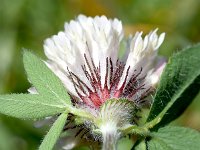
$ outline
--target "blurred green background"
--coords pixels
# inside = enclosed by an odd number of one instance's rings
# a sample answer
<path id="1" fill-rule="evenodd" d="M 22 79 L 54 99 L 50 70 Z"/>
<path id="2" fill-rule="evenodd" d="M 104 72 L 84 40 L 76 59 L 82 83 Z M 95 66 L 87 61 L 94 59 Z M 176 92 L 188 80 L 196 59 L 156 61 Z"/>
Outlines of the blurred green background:
<path id="1" fill-rule="evenodd" d="M 112 18 L 116 17 L 123 21 L 126 35 L 135 33 L 135 31 L 143 31 L 146 33 L 158 27 L 160 32 L 166 32 L 166 39 L 160 49 L 160 53 L 165 56 L 168 57 L 179 50 L 190 45 L 200 42 L 200 0 L 140 0 L 59 0 L 0 0 L 0 94 L 16 92 L 17 93 L 26 92 L 28 87 L 30 86 L 26 78 L 22 61 L 22 48 L 30 49 L 40 56 L 44 57 L 43 50 L 43 40 L 63 29 L 64 22 L 73 19 L 80 13 L 90 16 L 101 15 L 105 15 Z M 41 141 L 43 136 L 46 132 L 45 128 L 38 129 L 33 127 L 33 122 L 29 121 L 24 121 L 1 115 L 0 118 L 0 150 L 31 150 L 36 149 Z M 183 115 L 174 123 L 179 125 L 188 126 L 200 130 L 200 94 Z"/>

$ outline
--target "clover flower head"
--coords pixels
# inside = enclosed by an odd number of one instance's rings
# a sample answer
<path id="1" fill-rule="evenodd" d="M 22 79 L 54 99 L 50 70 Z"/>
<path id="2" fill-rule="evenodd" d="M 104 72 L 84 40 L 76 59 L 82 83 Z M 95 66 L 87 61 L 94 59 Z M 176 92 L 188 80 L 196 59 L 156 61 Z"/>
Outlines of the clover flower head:
<path id="1" fill-rule="evenodd" d="M 109 136 L 115 136 L 114 143 L 122 134 L 117 130 L 135 122 L 133 116 L 135 116 L 137 110 L 141 108 L 144 104 L 149 102 L 148 98 L 147 98 L 154 89 L 159 80 L 160 76 L 166 63 L 157 56 L 158 50 L 164 39 L 165 33 L 158 35 L 157 33 L 157 29 L 142 37 L 143 32 L 136 32 L 134 36 L 131 36 L 127 39 L 124 38 L 124 33 L 121 21 L 117 19 L 108 19 L 104 16 L 97 16 L 93 18 L 80 15 L 75 19 L 64 25 L 65 30 L 60 32 L 52 37 L 46 40 L 44 44 L 44 51 L 48 59 L 45 63 L 61 80 L 70 96 L 75 107 L 83 109 L 94 116 L 95 122 L 84 120 L 85 128 L 84 130 L 82 126 L 75 126 L 81 130 L 77 133 L 86 132 L 81 134 L 87 138 L 93 133 L 87 130 L 99 130 L 103 141 L 108 140 Z M 119 57 L 120 45 L 125 41 L 126 46 L 125 53 L 122 58 Z M 73 129 L 69 127 L 73 119 L 69 119 L 71 122 L 65 128 Z M 35 91 L 31 88 L 30 92 L 35 93 Z M 106 149 L 106 144 L 103 148 Z M 73 114 L 71 117 L 74 118 Z"/>

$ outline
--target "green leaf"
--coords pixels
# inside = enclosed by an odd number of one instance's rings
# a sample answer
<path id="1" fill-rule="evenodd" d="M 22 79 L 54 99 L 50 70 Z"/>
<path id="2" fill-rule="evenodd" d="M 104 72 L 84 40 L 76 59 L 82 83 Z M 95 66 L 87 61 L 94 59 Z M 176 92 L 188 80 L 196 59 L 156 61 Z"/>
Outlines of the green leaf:
<path id="1" fill-rule="evenodd" d="M 35 55 L 28 51 L 24 51 L 24 55 L 23 59 L 26 72 L 27 72 L 28 78 L 33 85 L 37 90 L 39 93 L 45 96 L 55 98 L 54 101 L 58 103 L 66 105 L 67 104 L 71 104 L 70 98 L 66 90 L 61 82 L 57 76 L 46 66 L 44 62 L 37 57 Z"/>
<path id="2" fill-rule="evenodd" d="M 52 104 L 48 102 L 49 98 L 47 99 L 41 95 L 35 94 L 13 94 L 9 95 L 1 95 L 0 98 L 0 113 L 11 116 L 23 119 L 34 119 L 41 118 L 45 117 L 50 116 L 61 113 L 66 110 L 65 106 L 60 104 L 61 105 L 58 105 Z"/>
<path id="3" fill-rule="evenodd" d="M 161 128 L 157 131 L 159 132 L 152 132 L 152 138 L 147 142 L 148 148 L 150 150 L 196 150 L 200 149 L 200 134 L 199 132 L 192 129 L 181 127 L 177 127 L 167 126 L 163 128 Z"/>
<path id="4" fill-rule="evenodd" d="M 131 139 L 127 137 L 120 139 L 117 144 L 117 149 L 120 150 L 125 150 L 123 149 L 130 150 L 131 148 L 133 143 Z"/>
<path id="5" fill-rule="evenodd" d="M 153 122 L 150 126 L 152 127 L 158 123 L 157 127 L 166 125 L 175 119 L 180 116 L 187 107 L 198 93 L 200 89 L 200 66 L 199 68 L 200 60 L 200 45 L 196 45 L 196 46 L 189 48 L 179 52 L 170 58 L 169 62 L 166 67 L 162 75 L 160 82 L 160 84 L 157 90 L 151 110 L 149 116 L 147 120 L 148 122 L 152 121 Z"/>
<path id="6" fill-rule="evenodd" d="M 147 148 L 146 141 L 144 140 L 137 140 L 136 142 L 131 149 L 132 150 L 147 150 Z"/>
<path id="7" fill-rule="evenodd" d="M 66 121 L 67 117 L 68 114 L 66 113 L 64 113 L 60 115 L 51 128 L 45 137 L 42 143 L 39 148 L 39 150 L 49 150 L 53 149 L 54 146 L 62 131 Z"/>

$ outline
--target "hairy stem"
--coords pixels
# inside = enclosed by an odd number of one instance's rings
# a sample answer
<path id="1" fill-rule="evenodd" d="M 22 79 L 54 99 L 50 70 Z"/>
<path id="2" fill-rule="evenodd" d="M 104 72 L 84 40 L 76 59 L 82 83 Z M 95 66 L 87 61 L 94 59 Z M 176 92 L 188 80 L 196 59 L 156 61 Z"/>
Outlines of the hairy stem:
<path id="1" fill-rule="evenodd" d="M 131 134 L 141 135 L 144 136 L 148 136 L 149 135 L 149 131 L 148 128 L 147 128 L 144 126 L 140 127 L 135 125 L 132 125 L 123 129 L 120 130 L 124 133 L 122 134 L 126 134 L 125 135 L 132 133 Z"/>
<path id="2" fill-rule="evenodd" d="M 105 130 L 107 131 L 103 131 L 102 136 L 103 134 L 103 143 L 102 150 L 117 150 L 117 142 L 119 138 L 120 135 L 117 130 Z"/>
<path id="3" fill-rule="evenodd" d="M 69 112 L 75 115 L 83 118 L 87 118 L 88 120 L 92 120 L 93 122 L 94 118 L 89 112 L 88 112 L 82 109 L 79 109 L 75 107 L 69 106 L 66 107 Z"/>

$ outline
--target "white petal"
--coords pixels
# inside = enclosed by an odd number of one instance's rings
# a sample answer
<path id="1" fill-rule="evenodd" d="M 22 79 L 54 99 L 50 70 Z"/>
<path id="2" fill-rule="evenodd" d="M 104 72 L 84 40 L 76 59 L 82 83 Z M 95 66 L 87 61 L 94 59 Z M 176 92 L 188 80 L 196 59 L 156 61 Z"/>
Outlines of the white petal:
<path id="1" fill-rule="evenodd" d="M 155 87 L 158 83 L 160 79 L 162 73 L 166 65 L 166 59 L 162 58 L 159 58 L 158 62 L 155 68 L 148 72 L 146 79 L 146 85 L 150 87 Z"/>
<path id="2" fill-rule="evenodd" d="M 147 74 L 148 70 L 149 70 L 153 67 L 154 61 L 155 59 L 156 61 L 157 54 L 157 50 L 163 42 L 165 35 L 163 32 L 159 37 L 156 33 L 158 29 L 157 29 L 145 36 L 144 41 L 141 36 L 142 34 L 142 32 L 136 32 L 135 36 L 132 38 L 129 44 L 131 44 L 128 46 L 129 50 L 129 55 L 128 55 L 124 71 L 119 84 L 118 87 L 119 88 L 121 87 L 125 79 L 126 73 L 126 71 L 130 65 L 130 67 L 128 77 L 126 82 L 128 82 L 128 81 L 133 74 L 137 74 L 140 70 L 142 67 L 142 72 L 140 76 L 143 76 Z M 135 71 L 136 69 L 136 73 Z"/>
<path id="3" fill-rule="evenodd" d="M 120 21 L 116 19 L 112 20 L 108 20 L 105 16 L 100 16 L 102 17 L 97 16 L 94 18 L 87 17 L 83 15 L 79 15 L 76 20 L 73 20 L 69 23 L 65 23 L 65 31 L 61 32 L 57 35 L 51 38 L 46 40 L 44 46 L 46 56 L 53 62 L 58 65 L 58 67 L 65 71 L 67 68 L 78 76 L 81 80 L 85 81 L 88 86 L 92 89 L 92 88 L 89 82 L 87 82 L 87 78 L 85 77 L 83 72 L 81 66 L 85 64 L 84 55 L 85 53 L 88 58 L 93 60 L 96 67 L 99 67 L 100 63 L 101 73 L 101 84 L 103 88 L 105 83 L 106 67 L 106 57 L 111 58 L 114 64 L 117 59 L 120 42 L 123 36 L 123 32 L 122 25 Z M 89 60 L 89 61 L 91 65 L 91 60 Z"/>

